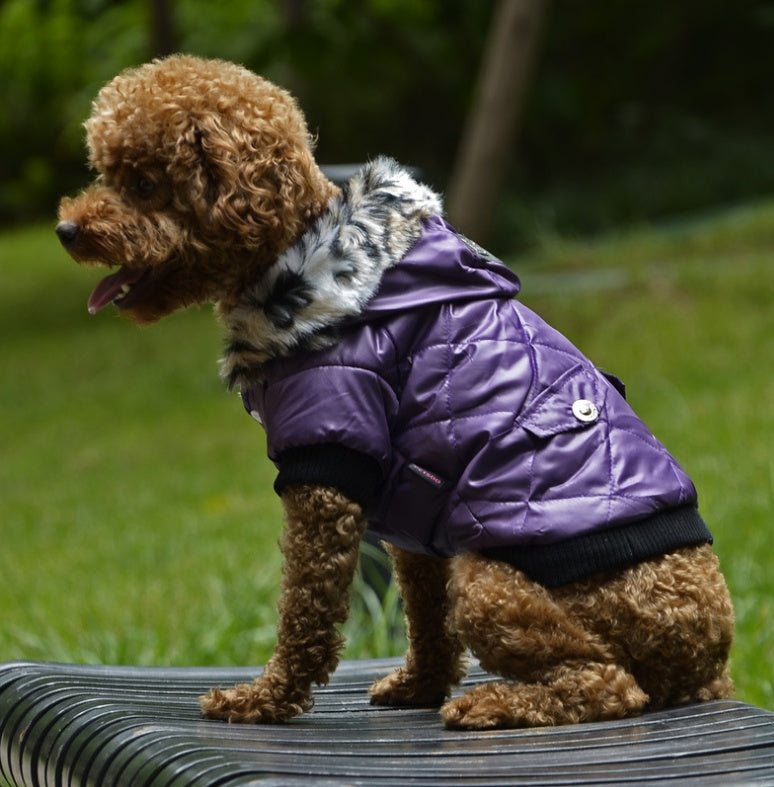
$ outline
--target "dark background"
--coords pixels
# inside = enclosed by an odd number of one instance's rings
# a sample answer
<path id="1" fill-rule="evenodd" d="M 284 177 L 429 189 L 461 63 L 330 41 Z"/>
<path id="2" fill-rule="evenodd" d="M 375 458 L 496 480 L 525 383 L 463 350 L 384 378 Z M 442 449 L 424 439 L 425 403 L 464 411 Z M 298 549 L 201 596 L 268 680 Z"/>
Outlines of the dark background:
<path id="1" fill-rule="evenodd" d="M 81 124 L 98 87 L 123 68 L 167 51 L 184 51 L 238 61 L 296 92 L 317 137 L 320 163 L 358 162 L 385 153 L 420 169 L 436 188 L 447 189 L 495 3 L 482 0 L 177 0 L 0 0 L 0 226 L 53 217 L 58 197 L 87 183 Z M 506 188 L 497 212 L 492 243 L 510 249 L 527 246 L 541 233 L 588 234 L 623 224 L 661 220 L 748 200 L 774 191 L 773 109 L 771 97 L 774 74 L 774 2 L 763 0 L 617 0 L 556 0 L 548 4 L 531 84 L 507 166 Z"/>

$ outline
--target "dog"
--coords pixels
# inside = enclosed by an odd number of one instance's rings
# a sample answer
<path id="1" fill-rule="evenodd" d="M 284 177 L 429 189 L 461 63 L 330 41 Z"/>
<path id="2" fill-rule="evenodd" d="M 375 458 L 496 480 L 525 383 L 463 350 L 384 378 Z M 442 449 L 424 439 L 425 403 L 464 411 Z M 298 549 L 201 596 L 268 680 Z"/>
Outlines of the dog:
<path id="1" fill-rule="evenodd" d="M 404 665 L 370 687 L 372 704 L 437 707 L 447 728 L 478 729 L 567 724 L 627 717 L 651 709 L 727 697 L 734 691 L 727 664 L 733 633 L 733 607 L 690 478 L 629 407 L 620 381 L 601 372 L 566 339 L 516 299 L 520 284 L 515 274 L 444 221 L 441 198 L 390 159 L 376 158 L 340 189 L 318 167 L 303 114 L 291 94 L 238 65 L 177 54 L 124 72 L 101 89 L 84 128 L 96 181 L 77 197 L 62 199 L 56 233 L 74 260 L 116 268 L 92 292 L 87 307 L 94 314 L 109 306 L 141 325 L 193 304 L 213 303 L 226 337 L 221 375 L 265 429 L 286 517 L 281 541 L 284 563 L 274 654 L 253 683 L 212 690 L 200 699 L 204 716 L 234 722 L 281 723 L 312 707 L 312 686 L 325 684 L 337 666 L 361 537 L 368 528 L 386 542 L 403 601 L 409 642 Z M 499 678 L 454 697 L 451 690 L 465 674 L 468 651 Z"/>

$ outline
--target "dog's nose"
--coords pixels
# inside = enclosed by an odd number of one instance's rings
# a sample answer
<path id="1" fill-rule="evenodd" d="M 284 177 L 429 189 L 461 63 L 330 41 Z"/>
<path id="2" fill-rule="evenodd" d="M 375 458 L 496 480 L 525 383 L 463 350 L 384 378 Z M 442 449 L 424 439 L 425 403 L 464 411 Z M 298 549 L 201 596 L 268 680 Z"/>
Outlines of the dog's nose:
<path id="1" fill-rule="evenodd" d="M 72 244 L 78 236 L 80 229 L 76 223 L 71 221 L 62 221 L 57 225 L 55 230 L 62 244 L 66 247 Z"/>

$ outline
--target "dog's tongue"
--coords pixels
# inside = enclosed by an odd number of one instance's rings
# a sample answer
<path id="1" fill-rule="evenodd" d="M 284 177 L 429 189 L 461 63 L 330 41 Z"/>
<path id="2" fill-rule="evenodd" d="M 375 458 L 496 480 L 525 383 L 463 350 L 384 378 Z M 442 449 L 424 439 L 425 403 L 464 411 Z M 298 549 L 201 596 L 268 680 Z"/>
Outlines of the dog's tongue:
<path id="1" fill-rule="evenodd" d="M 125 294 L 131 286 L 141 278 L 146 271 L 142 268 L 138 269 L 122 266 L 118 272 L 102 279 L 92 293 L 88 301 L 88 310 L 90 314 L 95 314 L 119 297 Z"/>

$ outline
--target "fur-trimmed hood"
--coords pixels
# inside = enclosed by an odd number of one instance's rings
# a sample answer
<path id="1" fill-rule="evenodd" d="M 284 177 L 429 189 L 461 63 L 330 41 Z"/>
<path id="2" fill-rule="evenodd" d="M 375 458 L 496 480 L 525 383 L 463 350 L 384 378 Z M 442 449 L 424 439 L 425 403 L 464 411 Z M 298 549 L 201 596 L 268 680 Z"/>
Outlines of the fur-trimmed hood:
<path id="1" fill-rule="evenodd" d="M 337 326 L 359 315 L 378 290 L 385 271 L 397 264 L 423 233 L 423 221 L 442 212 L 441 199 L 435 192 L 414 180 L 408 172 L 391 159 L 379 158 L 363 167 L 332 201 L 324 214 L 289 248 L 254 286 L 244 292 L 237 306 L 222 317 L 226 331 L 226 353 L 221 362 L 221 372 L 229 387 L 242 386 L 261 378 L 265 363 L 303 350 L 320 350 L 337 342 Z"/>

